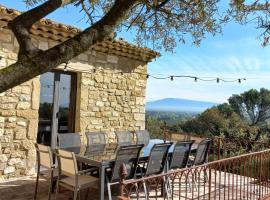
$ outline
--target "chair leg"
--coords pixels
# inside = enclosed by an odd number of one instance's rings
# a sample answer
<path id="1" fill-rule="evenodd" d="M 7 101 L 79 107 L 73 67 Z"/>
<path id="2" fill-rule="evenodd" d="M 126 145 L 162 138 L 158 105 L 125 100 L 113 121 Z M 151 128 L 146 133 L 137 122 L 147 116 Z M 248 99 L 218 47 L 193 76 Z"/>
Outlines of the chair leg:
<path id="1" fill-rule="evenodd" d="M 143 184 L 145 196 L 145 199 L 148 200 L 149 198 L 147 191 L 146 183 L 144 181 Z"/>
<path id="2" fill-rule="evenodd" d="M 107 183 L 108 196 L 109 200 L 112 200 L 111 187 L 109 183 Z"/>
<path id="3" fill-rule="evenodd" d="M 49 187 L 48 200 L 51 200 L 51 196 L 53 184 L 53 171 L 52 169 L 51 174 L 50 180 Z"/>
<path id="4" fill-rule="evenodd" d="M 77 196 L 78 192 L 76 188 L 74 191 L 73 200 L 77 200 Z"/>
<path id="5" fill-rule="evenodd" d="M 58 177 L 56 185 L 56 189 L 55 196 L 55 200 L 57 199 L 57 196 L 59 192 L 59 177 Z"/>
<path id="6" fill-rule="evenodd" d="M 35 189 L 34 200 L 38 199 L 37 198 L 38 187 L 39 181 L 39 167 L 38 169 L 36 181 Z"/>

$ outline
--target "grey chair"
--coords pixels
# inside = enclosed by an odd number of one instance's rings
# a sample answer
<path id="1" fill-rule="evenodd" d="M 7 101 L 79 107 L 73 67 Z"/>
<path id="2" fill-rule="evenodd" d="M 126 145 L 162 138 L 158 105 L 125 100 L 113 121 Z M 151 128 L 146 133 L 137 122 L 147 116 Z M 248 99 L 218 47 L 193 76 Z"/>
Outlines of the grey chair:
<path id="1" fill-rule="evenodd" d="M 117 131 L 115 132 L 117 139 L 117 143 L 120 145 L 128 145 L 132 144 L 133 140 L 133 134 L 129 131 Z"/>
<path id="2" fill-rule="evenodd" d="M 73 199 L 74 200 L 76 200 L 79 192 L 79 198 L 80 196 L 80 191 L 86 189 L 88 189 L 98 184 L 98 178 L 91 176 L 85 174 L 92 171 L 91 170 L 87 170 L 79 171 L 78 170 L 76 159 L 74 152 L 65 151 L 65 150 L 58 149 L 56 154 L 58 161 L 58 168 L 59 172 L 57 182 L 57 188 L 56 192 L 55 199 L 57 199 L 57 195 L 59 192 L 59 187 L 60 185 L 74 192 Z M 88 190 L 87 193 L 85 194 L 88 194 Z"/>
<path id="3" fill-rule="evenodd" d="M 175 170 L 187 167 L 192 146 L 195 141 L 193 140 L 189 140 L 191 141 L 179 141 L 174 145 L 174 149 L 168 166 L 169 170 Z M 170 181 L 170 177 L 167 178 L 166 183 L 167 191 L 170 191 L 170 196 L 172 192 L 173 190 L 174 192 L 174 184 L 171 184 Z M 189 188 L 191 192 L 192 187 L 190 178 L 188 178 Z"/>
<path id="4" fill-rule="evenodd" d="M 105 133 L 103 132 L 88 132 L 84 134 L 86 134 L 87 142 L 87 144 L 86 153 L 94 156 L 97 155 L 103 154 L 103 153 L 105 149 L 106 144 Z"/>
<path id="5" fill-rule="evenodd" d="M 168 154 L 169 150 L 173 143 L 162 143 L 160 144 L 156 144 L 152 147 L 149 158 L 146 164 L 146 168 L 140 168 L 142 177 L 147 176 L 156 175 L 154 174 L 159 174 L 164 173 L 167 162 Z M 144 181 L 143 185 L 145 193 L 145 198 L 148 199 L 149 199 L 148 193 L 147 190 L 146 184 Z M 162 187 L 166 189 L 167 191 L 165 176 L 164 178 L 164 182 Z"/>
<path id="6" fill-rule="evenodd" d="M 78 153 L 80 152 L 81 144 L 80 134 L 78 133 L 58 133 L 58 144 L 59 148 L 64 149 L 64 150 L 76 153 Z"/>
<path id="7" fill-rule="evenodd" d="M 45 146 L 40 144 L 35 144 L 37 156 L 37 172 L 36 183 L 35 187 L 34 200 L 38 199 L 37 198 L 38 188 L 39 180 L 40 176 L 50 181 L 49 187 L 48 198 L 50 200 L 51 198 L 51 193 L 53 189 L 53 184 L 56 179 L 58 174 L 57 169 L 53 161 L 53 158 L 51 149 L 49 146 Z M 42 167 L 45 170 L 41 170 Z"/>
<path id="8" fill-rule="evenodd" d="M 118 183 L 120 179 L 119 174 L 119 170 L 122 164 L 125 164 L 127 171 L 126 179 L 133 179 L 135 176 L 141 149 L 142 149 L 144 145 L 142 144 L 140 145 L 120 146 L 117 152 L 116 158 L 110 175 L 107 174 L 107 184 L 109 200 L 112 200 L 111 190 L 111 186 L 116 184 Z"/>
<path id="9" fill-rule="evenodd" d="M 206 163 L 208 159 L 208 153 L 210 148 L 211 142 L 212 144 L 212 139 L 206 139 L 202 141 L 198 144 L 198 145 L 195 158 L 192 162 L 191 160 L 189 164 L 190 166 L 195 165 L 200 165 Z"/>
<path id="10" fill-rule="evenodd" d="M 174 146 L 174 149 L 170 160 L 169 167 L 170 170 L 179 169 L 187 167 L 192 146 L 195 141 L 193 140 L 189 141 L 181 141 L 177 142 Z"/>
<path id="11" fill-rule="evenodd" d="M 85 135 L 86 133 L 87 141 L 87 145 L 98 144 L 106 144 L 105 133 L 103 132 L 86 132 Z"/>
<path id="12" fill-rule="evenodd" d="M 167 160 L 169 149 L 172 145 L 173 143 L 169 142 L 171 143 L 166 143 L 156 144 L 152 147 L 149 158 L 146 165 L 145 173 L 142 175 L 147 176 L 148 176 L 156 174 L 160 174 L 160 173 L 164 172 Z"/>
<path id="13" fill-rule="evenodd" d="M 148 131 L 146 130 L 136 130 L 135 133 L 137 139 L 136 143 L 139 144 L 144 144 L 146 146 L 148 144 L 150 139 L 150 135 Z"/>
<path id="14" fill-rule="evenodd" d="M 206 139 L 202 141 L 198 144 L 198 145 L 196 153 L 194 160 L 189 160 L 188 167 L 205 164 L 206 163 L 208 162 L 208 155 L 211 143 L 212 143 L 212 139 Z M 197 185 L 196 183 L 200 180 L 199 179 L 195 177 L 199 177 L 200 179 L 200 174 L 196 174 L 196 175 L 192 177 L 192 182 L 193 182 L 196 189 L 197 190 L 198 190 Z M 205 170 L 203 170 L 204 175 L 204 179 L 203 182 L 205 183 L 208 179 L 207 171 Z M 198 172 L 193 172 L 196 173 L 200 173 Z"/>

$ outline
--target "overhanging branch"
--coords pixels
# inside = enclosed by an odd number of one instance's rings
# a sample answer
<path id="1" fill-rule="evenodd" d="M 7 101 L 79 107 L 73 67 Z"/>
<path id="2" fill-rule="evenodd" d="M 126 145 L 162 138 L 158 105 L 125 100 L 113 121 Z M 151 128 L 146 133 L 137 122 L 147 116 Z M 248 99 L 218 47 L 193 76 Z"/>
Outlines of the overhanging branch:
<path id="1" fill-rule="evenodd" d="M 101 42 L 108 38 L 113 33 L 115 29 L 122 21 L 130 11 L 133 6 L 137 3 L 137 0 L 116 0 L 115 3 L 105 16 L 101 20 L 97 22 L 92 26 L 86 29 L 74 37 L 56 46 L 45 51 L 38 51 L 30 56 L 23 56 L 19 58 L 17 62 L 5 68 L 0 71 L 0 93 L 1 93 L 13 87 L 31 79 L 43 73 L 47 72 L 51 70 L 84 52 L 87 51 L 90 47 L 98 42 Z"/>

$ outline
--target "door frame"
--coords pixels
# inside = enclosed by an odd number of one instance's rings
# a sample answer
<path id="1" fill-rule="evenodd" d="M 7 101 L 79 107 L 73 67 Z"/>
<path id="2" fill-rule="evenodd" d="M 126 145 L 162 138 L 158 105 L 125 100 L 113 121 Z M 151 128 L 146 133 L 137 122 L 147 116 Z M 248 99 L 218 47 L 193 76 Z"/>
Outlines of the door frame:
<path id="1" fill-rule="evenodd" d="M 76 131 L 75 130 L 76 107 L 77 81 L 77 73 L 68 72 L 59 70 L 53 70 L 49 72 L 55 73 L 54 74 L 53 85 L 53 100 L 52 105 L 53 103 L 53 108 L 51 122 L 51 145 L 50 145 L 52 149 L 56 149 L 57 145 L 58 126 L 59 118 L 59 109 L 60 103 L 59 105 L 60 95 L 60 88 L 61 74 L 71 75 L 70 88 L 70 97 L 69 108 L 68 125 L 68 129 L 72 132 Z"/>

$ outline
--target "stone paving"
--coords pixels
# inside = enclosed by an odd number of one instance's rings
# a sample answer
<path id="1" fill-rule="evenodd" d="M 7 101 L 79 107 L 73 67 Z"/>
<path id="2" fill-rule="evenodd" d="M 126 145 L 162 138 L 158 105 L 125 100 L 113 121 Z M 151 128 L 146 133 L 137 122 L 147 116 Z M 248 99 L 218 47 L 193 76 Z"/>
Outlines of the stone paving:
<path id="1" fill-rule="evenodd" d="M 33 200 L 35 188 L 35 177 L 24 177 L 16 179 L 12 179 L 8 181 L 0 182 L 0 200 Z M 48 198 L 48 186 L 49 186 L 47 181 L 43 179 L 40 179 L 40 181 L 38 193 L 38 200 L 47 200 Z M 72 192 L 62 188 L 60 191 L 59 195 L 57 196 L 57 200 L 65 200 L 72 199 L 73 195 Z M 93 188 L 89 191 L 87 200 L 94 200 L 98 199 L 98 190 Z M 84 191 L 81 195 L 83 197 L 80 199 L 85 199 L 86 196 Z M 55 199 L 54 193 L 51 199 Z"/>
<path id="2" fill-rule="evenodd" d="M 242 200 L 254 200 L 258 199 L 258 195 L 254 193 L 256 193 L 256 187 L 259 186 L 254 183 L 250 182 L 247 184 L 242 186 L 241 190 L 235 190 L 238 188 L 232 187 L 236 182 L 233 184 L 234 181 L 226 182 L 226 185 L 220 185 L 215 187 L 214 183 L 211 183 L 211 185 L 206 184 L 206 185 L 202 187 L 198 186 L 197 190 L 192 192 L 187 192 L 187 186 L 176 187 L 180 186 L 179 183 L 175 183 L 173 199 L 178 200 L 202 199 L 206 200 L 210 199 L 216 200 L 214 199 L 235 200 L 237 199 Z M 11 179 L 7 181 L 0 181 L 0 200 L 29 200 L 33 199 L 35 187 L 35 177 L 30 177 L 29 176 L 15 179 Z M 48 199 L 48 182 L 42 178 L 40 181 L 38 195 L 38 200 L 44 200 Z M 86 199 L 86 191 L 83 191 L 81 195 L 81 199 L 91 200 L 98 200 L 98 188 L 91 188 L 88 193 L 88 198 Z M 58 200 L 65 200 L 72 199 L 73 195 L 71 191 L 61 188 L 59 195 L 57 197 Z M 246 192 L 247 187 L 252 188 L 251 193 L 247 194 Z M 138 199 L 145 199 L 143 192 Z M 149 199 L 156 199 L 160 200 L 165 198 L 157 197 Z M 209 195 L 208 188 L 211 188 L 211 195 Z M 241 180 L 241 176 L 238 176 L 237 182 Z M 270 200 L 270 198 L 265 198 L 262 200 Z M 51 199 L 55 199 L 54 193 Z M 153 196 L 153 189 L 150 195 Z M 231 192 L 233 188 L 236 192 Z M 115 195 L 113 199 L 117 199 Z"/>

